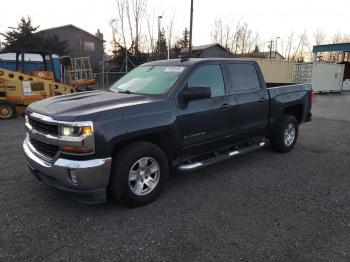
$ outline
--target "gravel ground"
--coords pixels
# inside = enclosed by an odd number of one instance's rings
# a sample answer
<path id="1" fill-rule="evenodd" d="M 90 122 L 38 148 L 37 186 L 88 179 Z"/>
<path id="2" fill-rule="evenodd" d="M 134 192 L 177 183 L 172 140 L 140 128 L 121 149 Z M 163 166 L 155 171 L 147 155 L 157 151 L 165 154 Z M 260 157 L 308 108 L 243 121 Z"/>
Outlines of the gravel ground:
<path id="1" fill-rule="evenodd" d="M 25 165 L 21 144 L 24 134 L 23 119 L 0 122 L 0 167 L 0 261 L 177 261 L 350 261 L 350 255 L 350 160 L 350 122 L 316 117 L 312 122 L 301 127 L 299 140 L 295 150 L 287 154 L 275 153 L 267 148 L 190 173 L 176 173 L 172 175 L 165 191 L 158 200 L 151 204 L 137 209 L 128 209 L 111 202 L 100 205 L 86 205 L 75 201 L 58 192 L 51 190 L 31 176 Z"/>

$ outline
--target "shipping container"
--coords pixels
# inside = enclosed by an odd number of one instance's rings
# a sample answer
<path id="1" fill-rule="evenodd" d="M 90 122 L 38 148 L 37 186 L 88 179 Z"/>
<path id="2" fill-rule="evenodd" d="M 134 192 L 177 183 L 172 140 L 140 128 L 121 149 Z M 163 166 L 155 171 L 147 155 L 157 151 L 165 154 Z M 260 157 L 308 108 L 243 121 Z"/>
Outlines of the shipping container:
<path id="1" fill-rule="evenodd" d="M 292 84 L 293 82 L 293 66 L 294 62 L 292 61 L 277 59 L 263 59 L 249 58 L 249 60 L 253 60 L 257 62 L 259 65 L 261 69 L 266 82 L 266 83 L 275 84 Z"/>

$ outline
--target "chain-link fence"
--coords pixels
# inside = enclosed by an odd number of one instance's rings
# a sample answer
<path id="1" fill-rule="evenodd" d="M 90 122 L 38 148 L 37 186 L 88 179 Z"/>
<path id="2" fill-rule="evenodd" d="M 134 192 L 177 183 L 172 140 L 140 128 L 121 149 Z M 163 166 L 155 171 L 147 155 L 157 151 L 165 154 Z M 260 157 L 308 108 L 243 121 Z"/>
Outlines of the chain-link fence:
<path id="1" fill-rule="evenodd" d="M 313 64 L 314 63 L 294 63 L 293 74 L 293 82 L 296 83 L 311 83 Z"/>
<path id="2" fill-rule="evenodd" d="M 115 82 L 123 76 L 126 74 L 123 72 L 108 72 L 102 73 L 102 72 L 100 73 L 95 73 L 94 76 L 95 74 L 96 83 L 94 84 L 94 88 L 98 89 L 105 90 L 109 89 Z"/>

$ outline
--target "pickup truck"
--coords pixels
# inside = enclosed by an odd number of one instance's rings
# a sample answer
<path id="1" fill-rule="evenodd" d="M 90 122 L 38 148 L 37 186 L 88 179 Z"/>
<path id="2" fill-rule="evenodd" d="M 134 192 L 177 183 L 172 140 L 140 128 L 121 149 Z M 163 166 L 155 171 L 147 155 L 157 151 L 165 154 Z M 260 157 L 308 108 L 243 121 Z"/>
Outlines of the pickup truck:
<path id="1" fill-rule="evenodd" d="M 188 171 L 205 166 L 261 148 L 269 141 L 273 149 L 282 153 L 290 151 L 297 141 L 299 124 L 310 121 L 313 91 L 310 85 L 304 84 L 267 88 L 259 66 L 254 61 L 230 59 L 190 59 L 156 61 L 144 64 L 124 76 L 111 86 L 109 91 L 92 91 L 54 97 L 33 103 L 27 107 L 25 117 L 26 136 L 23 146 L 29 169 L 41 181 L 53 188 L 67 192 L 74 198 L 91 203 L 105 202 L 109 197 L 131 207 L 143 205 L 152 201 L 158 196 L 166 184 L 170 170 L 176 169 Z"/>

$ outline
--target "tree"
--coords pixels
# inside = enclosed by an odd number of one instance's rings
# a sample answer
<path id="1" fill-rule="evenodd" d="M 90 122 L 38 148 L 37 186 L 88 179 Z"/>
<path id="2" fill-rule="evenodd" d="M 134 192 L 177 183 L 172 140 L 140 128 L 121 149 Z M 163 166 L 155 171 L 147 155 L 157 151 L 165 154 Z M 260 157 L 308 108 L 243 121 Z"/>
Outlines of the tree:
<path id="1" fill-rule="evenodd" d="M 294 32 L 292 31 L 287 38 L 287 42 L 285 50 L 285 55 L 284 55 L 288 61 L 289 59 L 290 61 L 290 56 L 292 49 L 292 47 L 294 39 Z"/>
<path id="2" fill-rule="evenodd" d="M 140 41 L 142 29 L 142 24 L 143 18 L 145 14 L 146 8 L 146 1 L 144 0 L 134 0 L 133 3 L 134 16 L 136 32 L 135 35 L 135 44 L 134 49 L 135 47 L 135 53 L 141 52 L 140 51 Z"/>
<path id="3" fill-rule="evenodd" d="M 253 51 L 253 53 L 259 53 L 260 51 L 259 46 L 257 45 L 255 45 L 255 47 Z"/>
<path id="4" fill-rule="evenodd" d="M 66 42 L 61 41 L 54 35 L 48 35 L 41 32 L 35 33 L 40 26 L 33 26 L 32 21 L 30 17 L 22 17 L 19 22 L 17 28 L 5 34 L 5 51 L 9 51 L 21 49 L 34 50 L 41 50 L 48 51 L 59 54 L 59 55 L 63 55 L 67 46 Z"/>
<path id="5" fill-rule="evenodd" d="M 319 28 L 314 32 L 313 37 L 314 35 L 314 41 L 316 45 L 320 45 L 325 43 L 326 38 L 326 34 Z"/>
<path id="6" fill-rule="evenodd" d="M 165 31 L 163 27 L 160 32 L 160 37 L 158 41 L 157 42 L 157 46 L 159 57 L 157 58 L 161 59 L 165 59 L 167 56 L 167 41 L 165 35 Z"/>
<path id="7" fill-rule="evenodd" d="M 308 48 L 309 44 L 308 39 L 308 35 L 306 29 L 304 32 L 299 35 L 299 42 L 295 50 L 293 55 L 292 60 L 303 61 L 304 61 L 304 53 L 306 48 Z"/>
<path id="8" fill-rule="evenodd" d="M 186 27 L 182 33 L 182 37 L 178 40 L 176 44 L 180 49 L 184 48 L 188 48 L 189 46 L 189 32 L 187 28 Z"/>
<path id="9" fill-rule="evenodd" d="M 114 60 L 118 63 L 120 67 L 126 71 L 133 67 L 143 63 L 147 60 L 147 54 L 144 53 L 145 48 L 142 46 L 143 34 L 142 26 L 147 9 L 146 0 L 116 0 L 117 8 L 117 14 L 115 18 L 111 20 L 110 24 L 112 28 L 112 52 L 114 55 Z"/>
<path id="10" fill-rule="evenodd" d="M 242 54 L 252 52 L 254 47 L 259 45 L 259 35 L 257 32 L 255 33 L 249 28 L 247 23 L 239 21 L 235 24 L 232 22 L 223 23 L 222 19 L 215 19 L 214 22 L 211 33 L 212 42 L 217 43 L 221 45 L 235 54 Z"/>
<path id="11" fill-rule="evenodd" d="M 40 32 L 36 34 L 38 34 L 40 39 L 41 39 L 39 43 L 35 46 L 40 46 L 40 44 L 41 42 L 41 46 L 42 50 L 48 51 L 62 56 L 66 54 L 67 44 L 67 42 L 65 41 L 60 41 L 56 34 L 49 34 L 45 35 Z"/>
<path id="12" fill-rule="evenodd" d="M 152 13 L 148 12 L 146 16 L 147 28 L 147 32 L 146 37 L 147 43 L 146 47 L 149 54 L 150 54 L 151 58 L 155 57 L 156 49 L 156 45 L 155 47 L 156 42 L 155 33 L 154 34 L 155 28 L 155 21 L 154 17 L 156 17 L 156 11 L 154 8 Z"/>
<path id="13" fill-rule="evenodd" d="M 218 44 L 223 45 L 224 40 L 223 37 L 223 23 L 221 18 L 219 19 L 215 19 L 214 22 L 213 27 L 211 33 L 212 40 L 213 42 Z"/>
<path id="14" fill-rule="evenodd" d="M 344 34 L 340 32 L 336 32 L 338 33 L 335 33 L 333 37 L 331 42 L 334 44 L 341 43 L 343 43 L 350 42 L 350 35 L 348 34 Z"/>
<path id="15" fill-rule="evenodd" d="M 188 48 L 189 46 L 189 32 L 187 28 L 186 27 L 182 33 L 181 37 L 178 37 L 173 46 L 172 51 L 172 56 L 175 58 L 177 58 L 181 56 L 181 50 L 184 48 Z"/>
<path id="16" fill-rule="evenodd" d="M 117 17 L 113 19 L 114 23 L 113 24 L 114 30 L 118 32 L 121 36 L 123 38 L 124 46 L 130 46 L 134 54 L 141 52 L 142 47 L 141 46 L 142 32 L 143 34 L 142 27 L 144 18 L 146 13 L 147 5 L 146 0 L 117 0 Z"/>
<path id="17" fill-rule="evenodd" d="M 33 27 L 31 18 L 29 17 L 26 18 L 22 17 L 19 22 L 17 28 L 5 34 L 5 39 L 6 43 L 5 48 L 6 49 L 31 48 L 38 40 L 38 35 L 35 35 L 35 31 L 40 27 L 38 26 L 34 26 Z"/>
<path id="18" fill-rule="evenodd" d="M 171 50 L 170 50 L 172 46 L 172 41 L 173 29 L 175 14 L 174 12 L 169 22 L 169 26 L 168 24 L 167 29 L 168 35 L 167 33 L 168 43 L 168 52 L 167 57 L 170 58 L 171 54 Z"/>

